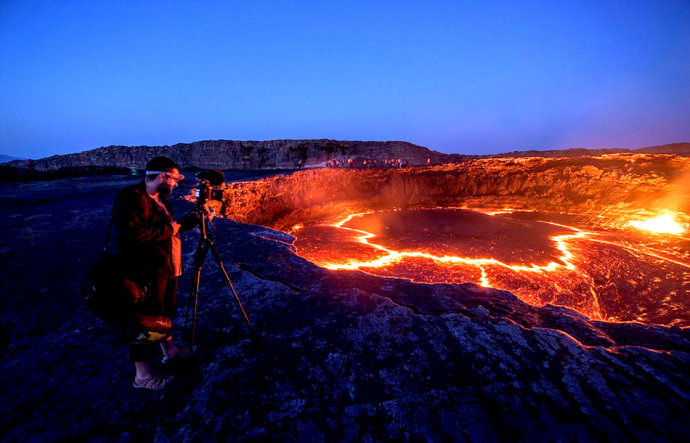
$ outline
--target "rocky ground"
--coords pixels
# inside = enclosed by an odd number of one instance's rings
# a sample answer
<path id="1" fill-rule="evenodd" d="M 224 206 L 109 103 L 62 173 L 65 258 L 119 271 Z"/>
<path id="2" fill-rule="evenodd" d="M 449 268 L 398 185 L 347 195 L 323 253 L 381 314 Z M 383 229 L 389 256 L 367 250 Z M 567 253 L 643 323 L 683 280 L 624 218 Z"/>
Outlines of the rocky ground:
<path id="1" fill-rule="evenodd" d="M 117 332 L 83 310 L 78 290 L 81 277 L 99 252 L 115 190 L 134 179 L 110 176 L 2 186 L 1 213 L 2 324 L 9 334 L 3 346 L 0 427 L 3 440 L 215 440 L 363 440 L 402 439 L 495 441 L 502 440 L 640 440 L 661 441 L 686 439 L 690 427 L 690 329 L 592 321 L 562 307 L 532 308 L 509 293 L 470 285 L 426 285 L 350 272 L 326 271 L 294 255 L 290 235 L 255 225 L 217 219 L 217 246 L 255 328 L 248 330 L 215 264 L 209 260 L 203 270 L 197 337 L 201 350 L 196 360 L 160 369 L 178 377 L 174 386 L 163 394 L 134 391 L 126 347 L 116 339 Z M 183 244 L 187 266 L 179 295 L 182 314 L 187 301 L 189 267 L 197 233 L 188 233 Z M 176 212 L 181 216 L 191 204 L 176 199 Z"/>

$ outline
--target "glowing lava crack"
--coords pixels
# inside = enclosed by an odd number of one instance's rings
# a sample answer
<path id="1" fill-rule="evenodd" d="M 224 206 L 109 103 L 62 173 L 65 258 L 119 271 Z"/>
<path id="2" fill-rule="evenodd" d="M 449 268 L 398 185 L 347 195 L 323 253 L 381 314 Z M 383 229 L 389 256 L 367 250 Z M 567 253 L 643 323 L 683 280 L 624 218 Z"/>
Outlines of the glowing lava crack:
<path id="1" fill-rule="evenodd" d="M 378 244 L 370 242 L 369 239 L 376 237 L 375 234 L 364 231 L 342 226 L 354 217 L 359 217 L 368 213 L 351 214 L 350 216 L 330 226 L 362 234 L 357 241 L 387 253 L 387 255 L 374 260 L 349 262 L 345 264 L 323 263 L 323 267 L 334 270 L 341 269 L 381 268 L 394 262 L 399 262 L 408 257 L 427 258 L 440 263 L 458 263 L 471 265 L 479 267 L 482 271 L 481 286 L 492 287 L 492 284 L 487 275 L 483 265 L 496 265 L 505 267 L 517 272 L 549 272 L 561 267 L 571 270 L 576 270 L 576 266 L 569 261 L 573 256 L 567 247 L 567 240 L 573 238 L 583 238 L 587 233 L 575 228 L 559 225 L 577 231 L 575 234 L 554 236 L 552 239 L 563 254 L 561 258 L 565 265 L 560 264 L 552 261 L 545 265 L 533 264 L 529 266 L 510 265 L 493 258 L 485 258 L 475 259 L 466 257 L 445 255 L 439 256 L 421 252 L 409 251 L 395 251 Z"/>
<path id="2" fill-rule="evenodd" d="M 667 251 L 655 251 L 620 237 L 618 232 L 592 232 L 561 223 L 562 219 L 548 214 L 531 212 L 436 209 L 383 211 L 352 214 L 334 223 L 295 227 L 297 254 L 322 267 L 334 270 L 358 270 L 380 276 L 406 278 L 423 283 L 473 283 L 512 292 L 524 301 L 536 305 L 550 303 L 571 307 L 593 318 L 611 320 L 632 320 L 654 323 L 685 325 L 689 324 L 690 265 Z"/>

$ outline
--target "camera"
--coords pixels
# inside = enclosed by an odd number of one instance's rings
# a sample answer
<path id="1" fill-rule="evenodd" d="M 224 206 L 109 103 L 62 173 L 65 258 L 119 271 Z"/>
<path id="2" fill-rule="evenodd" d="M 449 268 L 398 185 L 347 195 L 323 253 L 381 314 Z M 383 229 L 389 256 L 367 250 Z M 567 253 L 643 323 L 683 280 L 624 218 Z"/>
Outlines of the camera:
<path id="1" fill-rule="evenodd" d="M 221 188 L 224 184 L 225 180 L 222 171 L 216 170 L 202 172 L 197 176 L 200 182 L 194 193 L 198 205 L 203 206 L 208 201 L 210 200 L 223 201 L 223 189 Z"/>
<path id="2" fill-rule="evenodd" d="M 203 205 L 209 200 L 223 201 L 223 189 L 216 189 L 206 180 L 202 180 L 199 185 L 194 194 L 198 204 Z"/>

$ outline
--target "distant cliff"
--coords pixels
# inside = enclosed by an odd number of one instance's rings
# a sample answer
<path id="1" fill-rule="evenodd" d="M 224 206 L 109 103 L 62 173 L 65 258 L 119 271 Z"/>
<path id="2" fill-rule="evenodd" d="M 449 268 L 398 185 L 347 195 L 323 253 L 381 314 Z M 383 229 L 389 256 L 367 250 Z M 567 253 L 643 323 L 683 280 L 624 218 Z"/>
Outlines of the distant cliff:
<path id="1" fill-rule="evenodd" d="M 683 156 L 690 156 L 690 143 L 673 143 L 657 146 L 647 147 L 634 150 L 632 151 L 635 153 L 666 154 L 673 154 Z"/>
<path id="2" fill-rule="evenodd" d="M 21 158 L 17 157 L 0 154 L 0 164 L 2 163 L 19 160 L 23 160 Z"/>
<path id="3" fill-rule="evenodd" d="M 681 156 L 690 156 L 690 143 L 673 143 L 663 145 L 647 147 L 636 149 L 617 148 L 595 149 L 578 148 L 558 150 L 531 150 L 515 151 L 483 156 L 484 158 L 497 157 L 526 157 L 563 158 L 561 157 L 571 158 L 587 156 L 598 156 L 612 154 L 628 153 L 633 154 L 643 153 L 656 154 L 673 154 Z"/>
<path id="4" fill-rule="evenodd" d="M 15 160 L 0 165 L 0 181 L 42 180 L 73 176 L 128 172 L 131 168 L 142 169 L 153 156 L 164 155 L 173 159 L 185 169 L 245 169 L 249 170 L 306 168 L 326 166 L 329 160 L 346 161 L 351 158 L 355 165 L 362 165 L 364 160 L 381 162 L 392 159 L 400 159 L 411 166 L 426 165 L 429 159 L 432 164 L 453 163 L 485 158 L 522 157 L 570 157 L 597 156 L 612 154 L 659 153 L 690 156 L 690 143 L 678 143 L 634 149 L 617 148 L 603 149 L 529 150 L 483 155 L 446 154 L 404 141 L 345 141 L 325 139 L 305 140 L 235 141 L 225 140 L 205 141 L 159 146 L 109 146 L 72 154 L 60 155 L 34 160 Z"/>
<path id="5" fill-rule="evenodd" d="M 87 166 L 141 168 L 154 156 L 164 155 L 173 159 L 184 168 L 253 169 L 291 169 L 299 167 L 301 161 L 303 166 L 325 166 L 329 160 L 347 160 L 351 158 L 360 164 L 364 160 L 374 160 L 401 159 L 412 165 L 423 165 L 430 159 L 434 163 L 442 163 L 463 160 L 476 157 L 454 154 L 445 154 L 403 141 L 344 141 L 319 139 L 311 140 L 233 141 L 225 140 L 203 141 L 162 146 L 109 146 L 74 154 L 58 155 L 31 161 L 31 168 L 37 171 L 52 171 L 61 169 Z M 16 161 L 6 164 L 12 167 L 24 168 L 29 167 L 27 161 Z"/>

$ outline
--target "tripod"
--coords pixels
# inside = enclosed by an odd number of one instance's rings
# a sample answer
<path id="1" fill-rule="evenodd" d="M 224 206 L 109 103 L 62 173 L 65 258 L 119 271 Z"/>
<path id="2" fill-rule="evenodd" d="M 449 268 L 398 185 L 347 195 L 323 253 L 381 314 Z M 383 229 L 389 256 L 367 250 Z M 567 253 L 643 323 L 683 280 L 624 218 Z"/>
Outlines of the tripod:
<path id="1" fill-rule="evenodd" d="M 223 274 L 227 283 L 231 289 L 239 307 L 250 329 L 252 329 L 251 323 L 246 313 L 215 247 L 207 231 L 207 223 L 214 227 L 212 223 L 208 218 L 206 212 L 203 207 L 198 206 L 195 210 L 200 218 L 200 229 L 201 233 L 195 253 L 194 262 L 194 279 L 192 285 L 192 292 L 188 300 L 185 321 L 185 332 L 187 329 L 191 301 L 194 300 L 193 317 L 191 335 L 191 345 L 194 345 L 195 335 L 195 330 L 198 307 L 199 289 L 201 273 L 201 269 L 204 263 L 207 254 L 210 249 L 216 262 Z"/>

